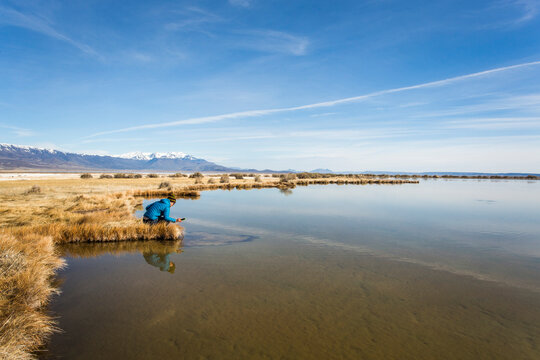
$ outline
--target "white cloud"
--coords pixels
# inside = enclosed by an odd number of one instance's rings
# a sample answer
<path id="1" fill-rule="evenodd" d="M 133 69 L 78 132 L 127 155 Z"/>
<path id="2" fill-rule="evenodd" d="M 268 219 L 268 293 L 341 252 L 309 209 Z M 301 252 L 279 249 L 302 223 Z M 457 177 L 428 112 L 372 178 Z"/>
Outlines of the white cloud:
<path id="1" fill-rule="evenodd" d="M 94 49 L 88 45 L 74 40 L 66 35 L 54 29 L 48 20 L 42 17 L 28 14 L 24 14 L 16 10 L 6 7 L 0 6 L 0 25 L 13 26 L 23 28 L 37 32 L 58 40 L 65 42 L 77 48 L 84 53 L 98 57 L 100 57 Z"/>
<path id="2" fill-rule="evenodd" d="M 298 56 L 304 55 L 307 53 L 309 42 L 308 38 L 274 30 L 244 30 L 242 31 L 236 31 L 237 37 L 233 37 L 231 46 L 249 49 L 262 52 L 273 53 L 288 54 Z"/>
<path id="3" fill-rule="evenodd" d="M 194 31 L 203 33 L 212 36 L 214 36 L 206 30 L 205 30 L 203 25 L 206 25 L 214 23 L 218 23 L 224 21 L 220 16 L 206 10 L 196 7 L 188 7 L 181 10 L 173 11 L 181 17 L 178 20 L 165 24 L 165 29 L 171 31 Z"/>
<path id="4" fill-rule="evenodd" d="M 516 20 L 516 23 L 523 23 L 529 21 L 533 19 L 538 15 L 540 6 L 540 2 L 536 0 L 515 0 L 511 2 L 515 5 L 519 7 L 522 11 L 521 17 Z"/>
<path id="5" fill-rule="evenodd" d="M 358 96 L 329 101 L 310 104 L 292 107 L 243 111 L 239 112 L 180 120 L 170 122 L 149 124 L 130 127 L 114 130 L 100 132 L 87 136 L 93 137 L 110 134 L 141 130 L 169 127 L 210 123 L 226 120 L 245 118 L 258 117 L 272 114 L 330 107 L 338 105 L 368 100 L 372 98 L 388 94 L 392 94 L 419 89 L 439 87 L 465 80 L 477 78 L 520 68 L 536 66 L 540 65 L 540 60 L 534 62 L 524 63 L 515 65 L 497 68 L 441 80 L 409 86 L 378 91 Z M 527 98 L 529 102 L 532 99 Z"/>
<path id="6" fill-rule="evenodd" d="M 19 137 L 26 137 L 35 136 L 36 134 L 35 132 L 29 129 L 21 128 L 16 126 L 6 125 L 0 124 L 0 128 L 9 129 L 15 135 Z"/>
<path id="7" fill-rule="evenodd" d="M 229 0 L 229 3 L 234 6 L 243 7 L 248 7 L 251 5 L 252 1 L 253 0 Z"/>

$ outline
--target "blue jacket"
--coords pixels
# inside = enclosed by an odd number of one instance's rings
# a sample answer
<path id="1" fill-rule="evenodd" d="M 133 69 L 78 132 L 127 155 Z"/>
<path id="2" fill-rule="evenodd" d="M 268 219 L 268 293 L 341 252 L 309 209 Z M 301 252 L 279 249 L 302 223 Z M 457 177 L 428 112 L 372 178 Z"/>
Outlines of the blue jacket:
<path id="1" fill-rule="evenodd" d="M 151 204 L 146 207 L 146 211 L 144 214 L 144 216 L 152 220 L 155 220 L 159 218 L 162 218 L 167 221 L 172 222 L 176 222 L 176 219 L 169 217 L 170 209 L 170 201 L 167 199 L 162 199 L 159 201 L 157 201 Z"/>

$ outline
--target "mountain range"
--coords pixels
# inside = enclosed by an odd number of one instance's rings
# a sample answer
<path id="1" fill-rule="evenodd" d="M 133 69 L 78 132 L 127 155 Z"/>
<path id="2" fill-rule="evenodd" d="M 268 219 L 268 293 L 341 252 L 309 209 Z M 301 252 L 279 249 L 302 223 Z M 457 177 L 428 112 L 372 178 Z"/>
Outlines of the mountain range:
<path id="1" fill-rule="evenodd" d="M 105 156 L 64 152 L 57 150 L 8 144 L 0 144 L 0 170 L 21 170 L 48 171 L 52 170 L 75 171 L 97 170 L 106 171 L 195 171 L 223 172 L 234 170 L 193 156 L 178 152 L 160 153 L 144 153 L 140 152 L 130 153 L 114 156 Z"/>

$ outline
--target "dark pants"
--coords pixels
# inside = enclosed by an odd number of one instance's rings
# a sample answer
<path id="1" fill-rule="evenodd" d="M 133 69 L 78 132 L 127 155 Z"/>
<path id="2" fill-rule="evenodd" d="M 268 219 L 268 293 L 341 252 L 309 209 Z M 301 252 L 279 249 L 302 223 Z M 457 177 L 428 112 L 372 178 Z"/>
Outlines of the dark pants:
<path id="1" fill-rule="evenodd" d="M 166 220 L 162 217 L 158 217 L 158 218 L 153 220 L 149 218 L 145 217 L 143 217 L 143 223 L 152 225 L 160 223 L 168 223 L 170 222 Z"/>

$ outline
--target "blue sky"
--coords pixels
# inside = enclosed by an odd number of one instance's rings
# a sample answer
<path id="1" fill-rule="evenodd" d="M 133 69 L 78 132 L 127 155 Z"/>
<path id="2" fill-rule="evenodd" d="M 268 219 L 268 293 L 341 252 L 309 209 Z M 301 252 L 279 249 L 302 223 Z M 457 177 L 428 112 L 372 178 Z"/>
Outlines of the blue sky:
<path id="1" fill-rule="evenodd" d="M 54 148 L 66 151 L 106 154 L 118 154 L 134 151 L 154 152 L 181 151 L 225 165 L 250 168 L 297 169 L 329 168 L 333 170 L 540 172 L 540 1 L 526 0 L 471 1 L 278 1 L 247 0 L 193 1 L 114 1 L 96 0 L 0 1 L 0 142 Z"/>

